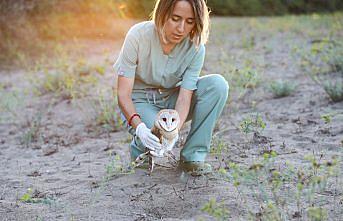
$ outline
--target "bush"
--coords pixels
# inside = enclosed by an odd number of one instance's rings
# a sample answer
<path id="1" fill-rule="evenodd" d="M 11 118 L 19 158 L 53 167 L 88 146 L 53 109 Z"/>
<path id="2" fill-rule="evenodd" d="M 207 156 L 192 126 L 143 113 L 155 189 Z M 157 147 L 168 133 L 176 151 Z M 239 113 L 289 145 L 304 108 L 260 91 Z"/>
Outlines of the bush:
<path id="1" fill-rule="evenodd" d="M 270 91 L 272 92 L 275 98 L 279 98 L 284 97 L 289 95 L 294 91 L 296 87 L 297 86 L 290 82 L 280 81 L 275 81 L 277 82 L 272 82 L 269 86 Z"/>
<path id="2" fill-rule="evenodd" d="M 326 81 L 323 85 L 323 87 L 325 91 L 329 96 L 333 102 L 339 102 L 343 101 L 343 82 L 338 81 L 338 82 L 333 83 L 333 82 Z"/>

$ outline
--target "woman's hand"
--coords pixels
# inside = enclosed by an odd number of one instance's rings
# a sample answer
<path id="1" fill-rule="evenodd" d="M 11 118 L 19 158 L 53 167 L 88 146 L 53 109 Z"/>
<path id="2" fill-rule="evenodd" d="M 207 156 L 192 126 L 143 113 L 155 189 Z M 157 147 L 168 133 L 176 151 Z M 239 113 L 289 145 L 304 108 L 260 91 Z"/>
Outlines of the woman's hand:
<path id="1" fill-rule="evenodd" d="M 145 123 L 141 122 L 136 128 L 136 134 L 140 139 L 144 146 L 148 148 L 148 149 L 152 151 L 151 153 L 154 155 L 154 153 L 157 154 L 156 152 L 158 152 L 162 147 L 161 143 L 160 145 L 160 140 L 153 134 L 152 133 L 150 129 L 146 127 Z"/>

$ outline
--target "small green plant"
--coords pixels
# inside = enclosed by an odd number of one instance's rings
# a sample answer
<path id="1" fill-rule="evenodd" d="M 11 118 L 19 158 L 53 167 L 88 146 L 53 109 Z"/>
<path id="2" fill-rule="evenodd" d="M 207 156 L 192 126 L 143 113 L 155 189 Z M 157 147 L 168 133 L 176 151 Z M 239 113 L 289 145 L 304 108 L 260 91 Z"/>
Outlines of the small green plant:
<path id="1" fill-rule="evenodd" d="M 30 188 L 29 187 L 27 191 L 19 200 L 24 203 L 41 203 L 45 204 L 50 205 L 54 203 L 54 198 L 52 197 L 48 197 L 44 195 L 40 195 L 40 192 L 36 190 L 34 191 Z"/>
<path id="2" fill-rule="evenodd" d="M 261 133 L 265 128 L 266 127 L 266 123 L 265 123 L 260 115 L 260 114 L 256 113 L 258 114 L 253 114 L 250 116 L 243 119 L 240 123 L 240 128 L 241 132 L 247 134 L 251 132 L 257 132 Z"/>
<path id="3" fill-rule="evenodd" d="M 272 92 L 275 98 L 278 98 L 288 96 L 292 93 L 293 93 L 296 87 L 293 83 L 284 81 L 273 81 L 269 86 L 270 91 Z"/>
<path id="4" fill-rule="evenodd" d="M 256 44 L 255 36 L 253 35 L 249 36 L 243 37 L 242 42 L 242 47 L 245 49 L 250 50 L 254 48 Z"/>
<path id="5" fill-rule="evenodd" d="M 261 80 L 261 76 L 263 73 L 262 64 L 262 59 L 259 57 L 251 59 L 251 56 L 243 60 L 243 63 L 242 63 L 234 57 L 228 54 L 226 51 L 222 50 L 221 55 L 219 61 L 212 61 L 214 62 L 218 62 L 218 66 L 220 67 L 220 71 L 223 71 L 223 76 L 230 84 L 230 90 L 239 92 L 238 98 L 242 98 L 247 92 L 252 90 L 256 88 L 260 84 Z"/>
<path id="6" fill-rule="evenodd" d="M 311 79 L 324 89 L 331 99 L 331 100 L 335 102 L 339 102 L 343 100 L 343 80 L 342 76 L 343 70 L 343 42 L 334 39 L 328 38 L 321 39 L 312 41 L 311 47 L 309 49 L 299 50 L 299 53 L 301 58 L 301 66 Z M 335 81 L 328 80 L 330 79 L 335 79 Z"/>
<path id="7" fill-rule="evenodd" d="M 320 221 L 327 220 L 327 210 L 325 208 L 317 207 L 309 207 L 307 210 L 308 215 L 309 219 L 309 220 L 314 221 Z"/>
<path id="8" fill-rule="evenodd" d="M 222 164 L 224 159 L 223 154 L 224 153 L 228 152 L 229 148 L 228 149 L 228 144 L 222 139 L 221 139 L 216 136 L 215 135 L 212 139 L 211 147 L 210 152 L 211 154 L 215 156 L 219 163 L 219 168 L 221 168 Z"/>
<path id="9" fill-rule="evenodd" d="M 30 144 L 34 142 L 37 142 L 40 137 L 41 130 L 42 126 L 42 112 L 39 112 L 35 115 L 34 115 L 32 119 L 28 120 L 24 126 L 25 127 L 27 128 L 20 140 L 22 145 L 29 147 Z"/>
<path id="10" fill-rule="evenodd" d="M 341 72 L 343 71 L 343 42 L 328 38 L 325 38 L 312 41 L 309 49 L 305 49 L 305 50 L 301 52 L 302 62 L 302 67 L 306 70 L 308 74 L 312 75 Z"/>
<path id="11" fill-rule="evenodd" d="M 95 99 L 90 99 L 89 104 L 91 108 L 88 108 L 86 113 L 89 120 L 88 126 L 93 130 L 94 129 L 96 130 L 101 127 L 107 132 L 114 132 L 120 130 L 123 123 L 120 115 L 120 111 L 117 104 L 116 97 L 112 94 L 105 93 L 105 91 L 100 91 L 97 95 Z M 85 109 L 81 107 L 82 111 Z"/>
<path id="12" fill-rule="evenodd" d="M 87 89 L 82 85 L 87 84 L 93 85 L 97 83 L 97 79 L 92 75 L 88 75 L 84 73 L 79 70 L 81 72 L 52 72 L 46 71 L 43 79 L 39 82 L 38 89 L 39 94 L 53 93 L 62 98 L 62 99 L 68 99 L 66 100 L 83 97 L 87 94 Z"/>
<path id="13" fill-rule="evenodd" d="M 325 91 L 329 96 L 333 102 L 338 102 L 343 101 L 343 78 L 342 81 L 332 82 L 326 81 L 323 85 L 323 87 Z"/>
<path id="14" fill-rule="evenodd" d="M 12 91 L 8 92 L 3 90 L 0 90 L 0 97 L 1 95 L 0 104 L 0 113 L 5 113 L 10 115 L 4 116 L 6 114 L 1 114 L 0 117 L 0 122 L 3 121 L 16 121 L 19 117 L 20 119 L 20 115 L 17 110 L 22 108 L 25 103 L 24 100 L 23 96 L 17 91 Z"/>
<path id="15" fill-rule="evenodd" d="M 289 163 L 279 163 L 278 155 L 274 150 L 269 153 L 264 153 L 263 158 L 247 166 L 229 162 L 227 168 L 221 168 L 218 172 L 219 177 L 233 186 L 238 192 L 238 201 L 246 209 L 246 213 L 251 215 L 251 220 L 290 220 L 295 217 L 309 217 L 309 220 L 326 220 L 328 216 L 326 210 L 318 199 L 330 188 L 336 195 L 339 184 L 337 180 L 339 174 L 340 157 L 334 156 L 330 159 L 323 161 L 323 154 L 317 155 L 313 154 L 305 157 L 306 165 L 298 168 Z M 247 203 L 253 201 L 259 204 L 257 207 L 252 206 Z M 297 211 L 294 211 L 293 207 L 297 207 Z M 338 203 L 336 198 L 334 205 Z M 256 208 L 258 208 L 258 212 L 256 214 Z"/>
<path id="16" fill-rule="evenodd" d="M 332 115 L 328 114 L 324 114 L 326 115 L 321 115 L 321 119 L 326 123 L 324 124 L 328 124 L 331 123 L 332 119 Z"/>
<path id="17" fill-rule="evenodd" d="M 28 188 L 27 192 L 23 195 L 20 199 L 21 202 L 25 202 L 28 203 L 33 202 L 32 196 L 32 192 L 33 192 L 31 188 Z"/>
<path id="18" fill-rule="evenodd" d="M 225 208 L 223 204 L 222 203 L 218 203 L 215 199 L 211 198 L 209 202 L 205 204 L 201 210 L 202 211 L 207 213 L 211 216 L 220 221 L 228 220 L 229 214 L 229 210 Z"/>
<path id="19" fill-rule="evenodd" d="M 52 62 L 48 66 L 37 63 L 37 64 L 33 71 L 34 71 L 31 81 L 35 88 L 35 92 L 39 95 L 43 95 L 47 93 L 51 93 L 57 96 L 67 100 L 78 98 L 86 96 L 88 92 L 90 87 L 94 86 L 98 81 L 97 75 L 104 75 L 104 68 L 101 66 L 95 66 L 91 65 L 84 60 L 80 59 L 74 63 L 70 63 L 71 58 L 67 54 L 67 53 L 63 47 L 58 44 L 55 49 L 55 53 L 57 54 L 57 58 Z M 43 76 L 37 80 L 37 76 L 34 75 L 38 72 L 42 72 Z"/>
<path id="20" fill-rule="evenodd" d="M 117 175 L 130 174 L 134 173 L 134 170 L 135 166 L 132 162 L 130 165 L 126 166 L 121 162 L 121 159 L 119 155 L 115 155 L 108 165 L 106 165 L 106 179 L 108 179 L 112 177 Z"/>
<path id="21" fill-rule="evenodd" d="M 257 71 L 248 66 L 248 67 L 243 68 L 239 69 L 236 69 L 234 75 L 236 76 L 235 78 L 237 85 L 238 85 L 242 88 L 255 88 L 260 82 L 260 77 Z"/>
<path id="22" fill-rule="evenodd" d="M 110 131 L 118 131 L 119 129 L 122 124 L 122 122 L 118 108 L 117 103 L 115 99 L 105 100 L 104 97 L 99 97 L 99 108 L 97 111 L 96 121 L 98 125 L 102 125 L 104 128 Z"/>

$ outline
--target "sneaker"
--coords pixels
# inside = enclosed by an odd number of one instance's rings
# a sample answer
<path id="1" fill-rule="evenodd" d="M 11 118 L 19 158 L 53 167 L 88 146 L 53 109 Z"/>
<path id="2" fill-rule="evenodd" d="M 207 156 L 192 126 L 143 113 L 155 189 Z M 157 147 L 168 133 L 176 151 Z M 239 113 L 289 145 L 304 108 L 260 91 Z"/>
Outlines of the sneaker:
<path id="1" fill-rule="evenodd" d="M 199 176 L 208 174 L 212 173 L 212 167 L 210 164 L 200 161 L 179 161 L 179 165 L 178 168 L 183 171 L 193 176 Z"/>

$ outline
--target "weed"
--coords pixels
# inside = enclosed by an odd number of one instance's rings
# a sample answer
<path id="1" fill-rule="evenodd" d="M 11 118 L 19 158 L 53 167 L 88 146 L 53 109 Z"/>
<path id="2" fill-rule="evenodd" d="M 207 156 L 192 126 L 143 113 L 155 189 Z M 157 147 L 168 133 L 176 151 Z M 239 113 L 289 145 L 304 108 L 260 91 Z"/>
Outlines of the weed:
<path id="1" fill-rule="evenodd" d="M 38 112 L 32 119 L 28 120 L 27 119 L 26 125 L 23 126 L 27 128 L 20 140 L 22 145 L 29 147 L 29 145 L 33 142 L 37 142 L 40 137 L 40 134 L 42 126 L 42 112 Z"/>
<path id="2" fill-rule="evenodd" d="M 68 71 L 62 72 L 46 72 L 44 77 L 39 83 L 38 90 L 41 95 L 48 93 L 53 93 L 58 96 L 62 98 L 67 100 L 72 99 L 83 97 L 87 94 L 87 88 L 83 87 L 83 84 L 87 84 L 94 85 L 98 80 L 93 76 L 87 73 L 89 72 L 84 72 L 85 70 L 79 70 L 76 72 L 72 72 Z"/>
<path id="3" fill-rule="evenodd" d="M 106 179 L 109 179 L 114 176 L 121 175 L 131 174 L 135 172 L 134 169 L 134 165 L 131 163 L 130 165 L 126 166 L 122 164 L 121 159 L 119 155 L 115 155 L 108 165 L 106 165 Z"/>
<path id="4" fill-rule="evenodd" d="M 90 108 L 86 108 L 89 112 L 86 113 L 89 120 L 88 126 L 91 128 L 96 128 L 99 126 L 103 128 L 107 132 L 113 132 L 118 131 L 121 127 L 123 123 L 120 115 L 120 111 L 117 104 L 116 98 L 113 94 L 109 95 L 103 91 L 97 93 L 96 99 L 90 99 L 89 102 Z M 84 108 L 81 109 L 84 110 Z"/>
<path id="5" fill-rule="evenodd" d="M 27 192 L 20 198 L 20 201 L 25 202 L 31 202 L 32 200 L 32 190 L 30 187 Z"/>
<path id="6" fill-rule="evenodd" d="M 310 49 L 298 50 L 301 58 L 301 66 L 310 77 L 315 82 L 324 89 L 324 91 L 328 94 L 332 101 L 339 102 L 343 100 L 343 58 L 343 42 L 339 41 L 329 38 L 325 38 L 317 40 L 313 40 Z M 329 79 L 335 79 L 335 81 L 329 81 Z"/>
<path id="7" fill-rule="evenodd" d="M 343 81 L 332 82 L 326 81 L 323 85 L 323 87 L 325 91 L 329 96 L 333 102 L 338 102 L 343 101 Z"/>
<path id="8" fill-rule="evenodd" d="M 52 197 L 42 196 L 40 192 L 36 190 L 34 191 L 30 188 L 29 187 L 27 191 L 19 200 L 24 203 L 40 203 L 50 205 L 54 203 L 54 198 Z"/>
<path id="9" fill-rule="evenodd" d="M 0 100 L 0 112 L 6 113 L 10 114 L 10 118 L 12 119 L 7 119 L 9 118 L 2 114 L 1 114 L 0 118 L 0 122 L 6 119 L 7 120 L 14 120 L 20 117 L 17 111 L 19 108 L 20 110 L 24 103 L 24 99 L 23 98 L 18 91 L 13 91 L 7 92 L 3 90 L 0 90 L 1 99 Z"/>
<path id="10" fill-rule="evenodd" d="M 331 123 L 332 119 L 332 115 L 328 114 L 324 114 L 326 115 L 321 115 L 321 120 L 322 118 L 325 123 L 326 124 L 327 124 Z"/>
<path id="11" fill-rule="evenodd" d="M 61 45 L 56 45 L 54 52 L 58 58 L 54 59 L 48 67 L 41 64 L 37 63 L 35 67 L 35 72 L 40 71 L 44 73 L 43 77 L 37 80 L 37 76 L 32 76 L 31 83 L 34 85 L 35 91 L 38 95 L 43 95 L 47 93 L 51 93 L 63 99 L 69 100 L 86 96 L 89 91 L 89 88 L 95 85 L 98 81 L 97 75 L 103 75 L 105 71 L 103 67 L 99 65 L 95 66 L 89 64 L 83 59 L 79 59 L 76 63 L 71 63 L 71 58 L 66 51 Z"/>
<path id="12" fill-rule="evenodd" d="M 205 204 L 201 210 L 201 211 L 206 212 L 211 216 L 215 217 L 217 221 L 218 220 L 228 220 L 229 212 L 229 210 L 225 208 L 223 204 L 221 203 L 217 203 L 217 201 L 216 200 L 212 198 L 209 202 Z"/>
<path id="13" fill-rule="evenodd" d="M 260 81 L 259 74 L 254 70 L 250 67 L 246 67 L 242 69 L 236 69 L 235 74 L 238 81 L 237 84 L 241 86 L 243 88 L 254 88 L 258 85 Z"/>
<path id="14" fill-rule="evenodd" d="M 250 116 L 243 119 L 240 123 L 240 129 L 243 133 L 247 134 L 251 132 L 256 132 L 260 133 L 265 129 L 266 125 L 259 113 L 255 114 L 253 114 Z"/>
<path id="15" fill-rule="evenodd" d="M 252 35 L 252 36 L 247 37 L 243 37 L 242 42 L 242 48 L 249 50 L 253 49 L 256 44 L 255 38 L 256 37 Z"/>
<path id="16" fill-rule="evenodd" d="M 280 165 L 277 160 L 278 156 L 276 152 L 272 151 L 271 153 L 265 153 L 262 160 L 257 161 L 249 166 L 239 165 L 229 161 L 229 171 L 221 167 L 219 174 L 225 181 L 230 183 L 235 187 L 239 194 L 240 201 L 252 216 L 252 219 L 267 220 L 289 220 L 295 217 L 304 217 L 308 216 L 310 220 L 323 220 L 327 219 L 327 211 L 316 199 L 326 191 L 330 183 L 331 188 L 338 183 L 332 183 L 332 179 L 337 177 L 339 173 L 339 164 L 340 160 L 335 156 L 324 162 L 323 155 L 317 156 L 313 154 L 305 157 L 306 165 L 300 168 L 296 168 L 288 163 Z M 259 204 L 259 210 L 256 214 L 256 208 L 247 207 L 246 202 L 252 199 Z M 296 204 L 297 212 L 291 208 Z M 307 214 L 303 213 L 307 210 Z"/>
<path id="17" fill-rule="evenodd" d="M 219 138 L 220 137 L 214 136 L 212 139 L 211 147 L 210 152 L 211 154 L 215 156 L 215 157 L 219 162 L 219 168 L 221 168 L 222 164 L 223 160 L 224 162 L 223 154 L 229 151 L 228 145 L 224 140 Z"/>
<path id="18" fill-rule="evenodd" d="M 118 131 L 122 123 L 117 105 L 117 103 L 115 99 L 105 100 L 104 97 L 100 96 L 98 101 L 99 103 L 98 109 L 97 111 L 98 113 L 96 117 L 96 121 L 98 125 L 102 125 L 106 130 L 111 131 Z"/>
<path id="19" fill-rule="evenodd" d="M 239 99 L 250 89 L 254 89 L 260 84 L 261 80 L 261 75 L 260 71 L 253 67 L 255 65 L 251 59 L 246 59 L 243 65 L 239 66 L 233 65 L 231 64 L 236 62 L 231 60 L 234 59 L 230 57 L 225 51 L 222 51 L 222 55 L 219 61 L 219 65 L 221 68 L 221 70 L 224 70 L 223 75 L 230 84 L 233 89 L 234 90 L 239 92 Z"/>
<path id="20" fill-rule="evenodd" d="M 307 210 L 308 216 L 311 221 L 320 221 L 327 220 L 327 210 L 325 208 L 317 207 L 309 207 Z"/>
<path id="21" fill-rule="evenodd" d="M 294 91 L 296 87 L 293 83 L 284 81 L 274 81 L 276 82 L 272 82 L 269 86 L 270 91 L 272 92 L 275 98 L 278 98 L 288 96 Z"/>

